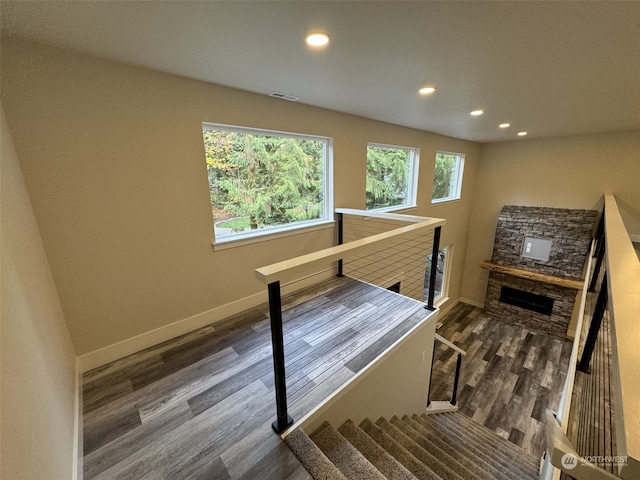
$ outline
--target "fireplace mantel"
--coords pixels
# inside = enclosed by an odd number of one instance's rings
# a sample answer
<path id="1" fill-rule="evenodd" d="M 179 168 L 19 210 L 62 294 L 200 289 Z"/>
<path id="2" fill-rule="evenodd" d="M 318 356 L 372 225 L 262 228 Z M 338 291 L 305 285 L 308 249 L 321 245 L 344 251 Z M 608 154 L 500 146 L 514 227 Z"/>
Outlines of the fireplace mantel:
<path id="1" fill-rule="evenodd" d="M 494 263 L 488 260 L 483 261 L 479 266 L 488 270 L 513 276 L 555 285 L 576 289 L 578 290 L 583 288 L 584 280 L 578 280 L 548 275 L 507 266 Z"/>

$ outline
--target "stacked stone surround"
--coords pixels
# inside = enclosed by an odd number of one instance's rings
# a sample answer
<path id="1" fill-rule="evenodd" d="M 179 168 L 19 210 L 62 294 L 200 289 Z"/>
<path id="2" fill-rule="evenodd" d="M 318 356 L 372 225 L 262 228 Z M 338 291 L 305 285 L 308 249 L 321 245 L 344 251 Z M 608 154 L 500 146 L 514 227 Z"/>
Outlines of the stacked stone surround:
<path id="1" fill-rule="evenodd" d="M 492 258 L 493 263 L 552 276 L 582 280 L 584 268 L 590 248 L 597 212 L 590 210 L 561 209 L 542 207 L 509 206 L 504 206 L 499 215 Z M 524 279 L 501 273 L 490 272 L 485 304 L 487 312 L 505 321 L 511 322 L 556 337 L 565 338 L 575 304 L 578 291 L 570 288 Z M 501 286 L 507 286 L 520 290 L 546 296 L 555 299 L 551 316 L 499 302 Z M 547 262 L 521 257 L 521 251 L 525 236 L 552 240 L 550 255 Z"/>

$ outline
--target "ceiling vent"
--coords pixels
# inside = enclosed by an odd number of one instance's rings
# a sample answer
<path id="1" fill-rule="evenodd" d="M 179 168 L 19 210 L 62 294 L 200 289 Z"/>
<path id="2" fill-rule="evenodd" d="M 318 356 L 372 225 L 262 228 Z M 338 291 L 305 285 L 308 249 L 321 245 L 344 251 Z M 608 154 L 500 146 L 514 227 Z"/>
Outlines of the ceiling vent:
<path id="1" fill-rule="evenodd" d="M 291 95 L 279 92 L 273 92 L 268 95 L 273 97 L 291 101 L 296 101 L 300 100 L 300 97 L 298 97 Z"/>

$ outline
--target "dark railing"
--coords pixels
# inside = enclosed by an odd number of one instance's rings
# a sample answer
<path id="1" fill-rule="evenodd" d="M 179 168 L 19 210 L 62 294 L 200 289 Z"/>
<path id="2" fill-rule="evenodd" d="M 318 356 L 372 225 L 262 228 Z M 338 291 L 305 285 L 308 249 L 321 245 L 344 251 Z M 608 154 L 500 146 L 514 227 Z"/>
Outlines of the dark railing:
<path id="1" fill-rule="evenodd" d="M 433 240 L 431 260 L 430 279 L 427 299 L 427 303 L 426 308 L 432 311 L 435 310 L 434 304 L 436 279 L 437 274 L 439 246 L 440 240 L 441 231 L 441 227 L 436 227 L 434 231 L 434 236 Z"/>
<path id="2" fill-rule="evenodd" d="M 578 365 L 578 370 L 585 373 L 589 373 L 591 360 L 598 336 L 602 323 L 603 318 L 607 308 L 608 298 L 608 293 L 607 276 L 605 272 L 601 285 L 588 333 L 585 343 L 581 359 Z"/>
<path id="3" fill-rule="evenodd" d="M 268 284 L 269 303 L 273 354 L 277 417 L 276 421 L 272 422 L 272 427 L 276 433 L 281 433 L 293 423 L 293 419 L 289 416 L 287 411 L 286 382 L 284 351 L 283 320 L 282 316 L 281 301 L 280 282 L 276 281 Z"/>
<path id="4" fill-rule="evenodd" d="M 596 248 L 595 250 L 596 262 L 589 287 L 589 292 L 595 292 L 596 290 L 597 282 L 603 262 L 605 254 L 605 246 L 604 211 L 603 209 L 595 236 L 596 242 Z"/>
<path id="5" fill-rule="evenodd" d="M 435 342 L 439 341 L 448 347 L 454 349 L 457 353 L 457 357 L 452 392 L 451 398 L 449 402 L 451 406 L 457 406 L 457 401 L 458 387 L 462 361 L 462 356 L 466 355 L 466 352 L 444 338 L 437 334 L 436 334 L 434 342 L 433 357 L 432 356 L 431 371 L 427 400 L 427 407 L 430 407 L 432 403 L 431 396 L 432 393 L 433 367 L 435 356 L 436 347 Z"/>
<path id="6" fill-rule="evenodd" d="M 344 276 L 343 267 L 343 259 L 347 254 L 365 250 L 373 245 L 380 244 L 397 236 L 419 232 L 425 228 L 434 229 L 434 260 L 432 264 L 432 279 L 426 308 L 433 309 L 433 301 L 435 284 L 434 277 L 437 266 L 437 254 L 441 225 L 446 222 L 442 219 L 434 219 L 397 215 L 388 215 L 391 220 L 403 220 L 411 225 L 384 232 L 355 241 L 343 244 L 343 213 L 337 212 L 337 222 L 338 246 L 298 257 L 293 259 L 264 267 L 256 270 L 256 277 L 267 284 L 268 289 L 273 355 L 277 419 L 272 424 L 273 430 L 279 434 L 283 432 L 294 422 L 288 413 L 287 400 L 281 292 L 281 280 L 292 281 L 311 271 L 317 273 L 317 269 L 334 262 L 337 276 Z M 353 210 L 344 210 L 348 213 L 361 212 Z M 381 217 L 385 214 L 372 214 Z M 422 267 L 422 275 L 424 278 L 424 267 Z M 367 216 L 367 211 L 361 213 Z"/>

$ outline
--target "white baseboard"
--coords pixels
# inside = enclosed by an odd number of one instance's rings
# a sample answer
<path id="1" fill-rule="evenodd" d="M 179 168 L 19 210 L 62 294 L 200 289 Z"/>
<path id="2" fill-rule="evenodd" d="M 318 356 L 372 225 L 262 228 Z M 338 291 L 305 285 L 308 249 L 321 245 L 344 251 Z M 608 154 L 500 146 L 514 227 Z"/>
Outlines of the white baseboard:
<path id="1" fill-rule="evenodd" d="M 630 237 L 631 241 L 634 243 L 640 243 L 640 234 L 631 234 Z"/>
<path id="2" fill-rule="evenodd" d="M 460 302 L 474 306 L 479 308 L 484 309 L 485 307 L 484 303 L 478 302 L 467 298 L 461 297 L 459 299 Z"/>
<path id="3" fill-rule="evenodd" d="M 206 326 L 211 325 L 255 307 L 268 302 L 268 297 L 266 287 L 264 291 L 243 298 L 195 315 L 158 328 L 85 354 L 78 357 L 81 373 L 84 373 L 117 360 Z M 335 271 L 331 269 L 282 287 L 283 295 L 299 290 L 328 279 L 335 275 Z"/>
<path id="4" fill-rule="evenodd" d="M 458 299 L 451 301 L 447 301 L 445 307 L 439 307 L 439 312 L 440 316 L 444 316 L 445 315 L 455 307 L 460 301 L 459 297 Z"/>

